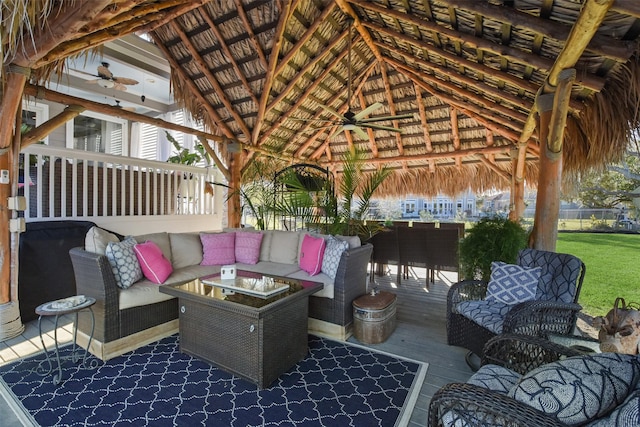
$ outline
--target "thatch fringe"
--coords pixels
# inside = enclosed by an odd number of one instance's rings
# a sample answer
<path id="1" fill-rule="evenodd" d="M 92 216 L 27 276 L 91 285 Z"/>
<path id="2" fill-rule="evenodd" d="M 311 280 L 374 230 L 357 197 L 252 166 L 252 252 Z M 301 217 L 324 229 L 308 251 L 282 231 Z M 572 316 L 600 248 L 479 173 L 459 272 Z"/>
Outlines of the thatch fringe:
<path id="1" fill-rule="evenodd" d="M 455 166 L 441 166 L 436 168 L 435 172 L 431 172 L 427 169 L 398 170 L 393 172 L 378 189 L 375 197 L 392 197 L 404 195 L 408 193 L 430 197 L 441 195 L 453 197 L 468 189 L 473 192 L 480 193 L 491 190 L 509 190 L 511 183 L 504 179 L 497 180 L 495 172 L 484 164 L 475 165 L 468 165 L 462 169 Z M 527 183 L 537 182 L 539 165 L 528 163 L 525 172 L 525 179 Z M 510 169 L 506 171 L 507 173 L 511 173 Z"/>
<path id="2" fill-rule="evenodd" d="M 570 117 L 567 123 L 564 148 L 564 168 L 565 174 L 574 174 L 592 169 L 600 169 L 621 159 L 631 140 L 632 132 L 640 126 L 640 51 L 637 51 L 625 65 L 620 67 L 611 77 L 604 89 L 587 101 L 586 107 L 580 117 Z"/>

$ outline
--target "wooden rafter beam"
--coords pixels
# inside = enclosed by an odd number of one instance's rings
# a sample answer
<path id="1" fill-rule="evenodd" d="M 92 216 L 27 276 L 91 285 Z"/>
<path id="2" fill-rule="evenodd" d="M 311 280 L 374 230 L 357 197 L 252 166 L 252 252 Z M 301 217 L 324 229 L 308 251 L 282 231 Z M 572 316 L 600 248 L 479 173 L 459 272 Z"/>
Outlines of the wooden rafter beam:
<path id="1" fill-rule="evenodd" d="M 481 162 L 491 169 L 494 173 L 505 180 L 509 183 L 511 182 L 511 176 L 507 173 L 501 169 L 493 162 L 487 159 L 485 154 L 485 156 L 478 156 Z"/>
<path id="2" fill-rule="evenodd" d="M 514 121 L 524 123 L 528 119 L 526 115 L 515 110 L 496 103 L 480 95 L 478 95 L 455 84 L 427 74 L 421 73 L 422 80 L 429 82 L 433 85 L 442 87 L 457 95 L 491 110 L 495 111 L 506 117 L 510 117 Z M 416 70 L 412 67 L 395 59 L 391 58 L 385 57 L 385 61 L 396 67 L 409 71 L 415 72 Z M 521 125 L 514 126 L 510 121 L 505 122 L 506 126 L 520 131 Z"/>
<path id="3" fill-rule="evenodd" d="M 640 19 L 640 3 L 636 0 L 617 0 L 615 4 L 611 8 L 611 10 L 620 13 L 632 16 L 636 18 Z"/>
<path id="4" fill-rule="evenodd" d="M 376 3 L 363 0 L 336 0 L 339 1 L 347 1 L 368 10 L 399 19 L 405 22 L 416 25 L 421 28 L 431 31 L 437 31 L 441 34 L 447 37 L 460 42 L 468 48 L 481 49 L 513 62 L 527 66 L 530 66 L 543 72 L 549 71 L 553 67 L 554 61 L 529 52 L 513 47 L 497 44 L 489 40 L 462 33 L 423 19 L 422 17 L 412 15 L 392 9 L 381 6 Z M 599 91 L 604 87 L 605 79 L 591 74 L 584 74 L 578 82 L 587 88 L 595 91 Z"/>
<path id="5" fill-rule="evenodd" d="M 306 150 L 315 143 L 315 142 L 321 135 L 325 133 L 325 130 L 321 130 L 317 132 L 297 149 L 293 157 L 301 157 Z M 354 95 L 361 92 L 361 90 L 369 76 L 375 67 L 376 63 L 372 62 L 369 66 L 358 75 L 354 80 L 360 80 L 360 82 L 354 93 Z M 335 93 L 326 103 L 326 105 L 330 105 L 342 96 L 342 94 L 348 89 L 344 88 L 342 90 Z M 311 126 L 312 122 L 308 122 L 301 130 L 297 132 L 295 137 L 291 140 L 295 140 L 301 133 L 305 131 Z M 347 100 L 337 111 L 341 114 L 347 110 L 350 100 Z M 312 120 L 318 119 L 324 112 L 324 110 L 320 109 L 313 117 Z M 312 154 L 311 159 L 319 151 L 317 150 Z M 329 143 L 328 138 L 321 147 Z"/>
<path id="6" fill-rule="evenodd" d="M 452 135 L 452 141 L 454 150 L 460 150 L 460 140 L 458 124 L 458 112 L 455 107 L 450 107 L 450 116 Z"/>
<path id="7" fill-rule="evenodd" d="M 397 113 L 389 79 L 387 72 L 386 62 L 380 64 L 382 78 L 388 105 L 391 115 L 395 116 Z M 404 155 L 404 149 L 401 136 L 399 132 L 395 132 L 395 137 L 399 155 Z M 393 127 L 399 128 L 399 120 L 392 120 Z"/>
<path id="8" fill-rule="evenodd" d="M 301 68 L 291 80 L 279 95 L 278 95 L 267 105 L 267 110 L 271 110 L 281 101 L 294 90 L 298 82 L 305 77 L 305 74 L 314 67 L 328 54 L 348 35 L 348 31 L 346 30 L 331 41 L 322 51 L 322 52 L 315 57 Z"/>
<path id="9" fill-rule="evenodd" d="M 272 124 L 268 130 L 263 133 L 258 143 L 258 146 L 264 144 L 276 129 L 296 111 L 298 107 L 300 107 L 320 84 L 322 84 L 326 76 L 333 71 L 333 68 L 335 68 L 347 54 L 347 51 L 343 51 L 335 58 L 309 87 L 301 94 L 296 102 L 285 112 L 281 114 L 276 121 Z"/>
<path id="10" fill-rule="evenodd" d="M 455 151 L 460 151 L 460 140 L 458 122 L 458 112 L 454 107 L 450 107 L 450 117 L 452 133 L 452 139 L 453 147 Z M 462 161 L 461 158 L 457 157 L 455 159 L 456 165 L 459 169 L 462 165 Z"/>
<path id="11" fill-rule="evenodd" d="M 44 138 L 54 130 L 81 114 L 86 108 L 78 105 L 68 105 L 61 113 L 23 134 L 21 140 L 20 149 L 23 149 L 36 142 Z"/>
<path id="12" fill-rule="evenodd" d="M 338 127 L 333 128 L 324 141 L 318 148 L 316 148 L 309 158 L 314 159 L 318 159 L 322 153 L 323 147 L 329 145 L 332 137 L 338 129 Z M 366 82 L 370 74 L 378 63 L 372 62 L 367 69 L 363 71 L 364 76 L 352 94 L 352 100 L 356 93 L 361 92 L 362 88 Z M 344 114 L 346 112 L 351 101 L 348 100 L 337 110 L 339 114 Z M 313 143 L 321 135 L 326 132 L 322 130 L 313 135 Z M 345 92 L 348 89 L 345 87 L 338 93 L 340 94 Z"/>
<path id="13" fill-rule="evenodd" d="M 247 139 L 247 140 L 251 140 L 251 133 L 247 125 L 229 100 L 217 79 L 212 73 L 203 57 L 176 21 L 175 20 L 168 23 L 178 36 L 193 58 L 197 67 L 207 79 L 208 83 L 212 85 L 215 91 L 217 96 L 221 101 L 240 129 Z"/>
<path id="14" fill-rule="evenodd" d="M 459 67 L 469 69 L 479 74 L 490 75 L 494 78 L 511 85 L 520 90 L 530 93 L 535 96 L 539 86 L 533 83 L 510 74 L 470 60 L 463 58 L 410 36 L 372 22 L 364 22 L 363 25 L 377 32 L 384 34 L 397 40 L 403 41 L 427 52 L 440 57 L 445 61 L 451 62 Z M 413 55 L 402 52 L 396 50 L 397 53 L 409 58 L 418 59 Z M 389 47 L 380 42 L 376 42 L 380 46 Z M 433 64 L 431 61 L 423 60 L 423 63 Z M 437 69 L 442 69 L 442 66 Z"/>
<path id="15" fill-rule="evenodd" d="M 291 59 L 300 52 L 305 43 L 307 43 L 321 25 L 325 23 L 328 16 L 334 11 L 335 3 L 330 3 L 321 13 L 291 48 L 287 54 L 279 61 L 275 69 L 275 75 L 279 75 Z"/>
<path id="16" fill-rule="evenodd" d="M 27 84 L 24 90 L 24 94 L 28 96 L 32 96 L 36 99 L 42 99 L 59 104 L 79 106 L 88 110 L 126 119 L 132 121 L 150 124 L 165 129 L 174 130 L 201 137 L 220 143 L 241 142 L 234 138 L 216 135 L 168 122 L 161 119 L 150 117 L 145 115 L 106 104 L 96 102 L 57 92 L 38 86 Z"/>
<path id="17" fill-rule="evenodd" d="M 474 116 L 484 117 L 498 124 L 507 129 L 511 129 L 515 131 L 520 131 L 523 127 L 515 120 L 522 120 L 523 115 L 503 107 L 493 105 L 489 105 L 485 99 L 463 90 L 456 86 L 422 74 L 420 75 L 416 74 L 414 69 L 407 65 L 390 58 L 384 58 L 388 63 L 399 69 L 403 70 L 404 74 L 412 80 L 418 82 L 423 89 L 436 96 L 448 104 L 454 105 L 460 109 L 476 113 Z M 444 87 L 463 98 L 479 102 L 482 107 L 470 102 L 456 99 L 454 97 L 436 89 L 433 85 L 434 84 Z M 514 117 L 511 120 L 495 115 L 494 111 L 502 112 L 508 117 Z"/>
<path id="18" fill-rule="evenodd" d="M 533 101 L 509 93 L 498 88 L 456 72 L 452 69 L 412 56 L 403 51 L 396 51 L 408 62 L 413 62 L 434 72 L 446 77 L 461 88 L 465 86 L 476 89 L 480 93 L 486 94 L 486 96 L 495 98 L 514 107 L 527 111 L 531 109 L 533 105 Z M 580 105 L 576 101 L 576 105 Z"/>
<path id="19" fill-rule="evenodd" d="M 269 64 L 266 73 L 265 81 L 258 109 L 257 118 L 252 137 L 253 144 L 256 145 L 258 141 L 260 132 L 263 122 L 266 108 L 275 76 L 275 70 L 278 63 L 279 53 L 284 39 L 283 37 L 291 5 L 291 1 L 286 0 L 279 4 L 283 4 L 284 8 L 281 12 L 280 18 L 274 36 L 274 40 L 269 60 Z"/>
<path id="20" fill-rule="evenodd" d="M 420 76 L 407 71 L 406 76 L 423 89 L 447 103 L 451 105 L 455 105 L 459 110 L 469 117 L 475 120 L 489 129 L 512 141 L 516 141 L 518 136 L 515 132 L 513 132 L 499 124 L 493 121 L 494 118 L 491 112 L 458 100 L 452 98 L 445 95 L 444 97 L 437 91 L 427 83 L 421 80 Z"/>
<path id="21" fill-rule="evenodd" d="M 266 56 L 258 39 L 253 30 L 253 26 L 249 18 L 244 9 L 244 3 L 240 0 L 234 0 L 238 14 L 243 23 L 244 27 L 247 32 L 247 35 L 256 52 L 258 55 L 261 64 L 266 73 L 268 69 L 269 65 Z"/>
<path id="22" fill-rule="evenodd" d="M 345 129 L 344 134 L 347 141 L 348 149 L 351 153 L 355 148 L 353 138 L 351 131 Z"/>
<path id="23" fill-rule="evenodd" d="M 369 144 L 370 149 L 372 153 L 373 157 L 378 157 L 378 148 L 375 140 L 374 131 L 370 128 L 366 128 Z M 365 97 L 364 99 L 364 95 L 361 91 L 357 93 L 359 101 L 362 111 L 367 107 Z"/>
<path id="24" fill-rule="evenodd" d="M 211 31 L 213 32 L 226 58 L 231 64 L 247 93 L 257 107 L 259 100 L 253 91 L 244 73 L 238 64 L 233 53 L 227 44 L 221 31 L 217 27 L 207 10 L 202 10 L 201 14 L 209 26 Z"/>
<path id="25" fill-rule="evenodd" d="M 197 98 L 199 102 L 211 117 L 213 121 L 221 130 L 224 135 L 229 138 L 235 138 L 233 131 L 229 128 L 217 112 L 206 99 L 199 89 L 177 62 L 170 51 L 154 33 L 151 33 L 153 39 L 158 47 L 164 54 L 170 64 L 172 71 L 178 75 L 182 81 L 186 84 L 189 89 L 191 94 Z"/>
<path id="26" fill-rule="evenodd" d="M 486 129 L 486 144 L 488 147 L 493 146 L 495 142 L 493 133 L 488 129 Z M 484 156 L 490 161 L 494 161 L 494 156 L 492 154 Z"/>
<path id="27" fill-rule="evenodd" d="M 131 14 L 125 13 L 123 22 L 94 32 L 83 37 L 60 43 L 39 60 L 34 63 L 32 68 L 39 68 L 59 59 L 74 55 L 91 48 L 96 47 L 108 42 L 138 31 L 149 32 L 192 10 L 200 7 L 211 0 L 195 0 L 191 1 L 181 0 L 176 0 L 162 5 L 167 9 L 155 13 L 153 8 L 158 9 L 157 4 L 142 7 L 150 12 L 138 18 L 133 18 Z M 63 30 L 69 34 L 75 33 L 62 25 Z M 95 7 L 94 1 L 89 1 L 91 8 Z M 143 13 L 142 9 L 136 13 Z"/>
<path id="28" fill-rule="evenodd" d="M 39 43 L 25 43 L 22 48 L 17 50 L 14 58 L 11 62 L 23 67 L 37 68 L 42 65 L 43 58 L 47 58 L 51 51 L 55 51 L 56 47 L 62 43 L 64 43 L 77 31 L 94 20 L 101 10 L 110 3 L 106 0 L 101 0 L 94 2 L 87 0 L 83 0 L 56 16 L 51 16 L 47 17 L 48 35 L 34 36 Z M 59 56 L 54 56 L 54 60 L 59 58 Z M 2 44 L 6 43 L 3 39 Z M 3 3 L 3 8 L 6 7 Z"/>
<path id="29" fill-rule="evenodd" d="M 424 102 L 422 95 L 422 91 L 420 87 L 417 83 L 413 82 L 414 86 L 414 90 L 416 95 L 416 102 L 418 106 L 420 118 L 424 136 L 425 146 L 426 152 L 429 153 L 433 151 L 432 141 L 430 135 Z"/>
<path id="30" fill-rule="evenodd" d="M 403 162 L 422 161 L 433 159 L 450 159 L 458 157 L 462 158 L 471 156 L 482 155 L 488 153 L 496 154 L 509 152 L 514 147 L 511 145 L 501 145 L 503 146 L 483 147 L 465 149 L 454 152 L 449 151 L 408 156 L 400 156 L 382 157 L 369 159 L 365 160 L 367 164 L 381 164 L 395 162 L 399 163 Z M 329 164 L 340 164 L 344 161 L 337 160 Z"/>
<path id="31" fill-rule="evenodd" d="M 578 17 L 563 47 L 554 64 L 550 69 L 544 84 L 540 89 L 538 93 L 538 98 L 543 94 L 551 92 L 557 84 L 559 75 L 562 70 L 569 68 L 573 68 L 602 22 L 607 13 L 616 0 L 586 0 Z M 519 143 L 526 143 L 530 138 L 536 127 L 536 123 L 537 107 L 530 111 L 519 139 Z"/>
<path id="32" fill-rule="evenodd" d="M 571 27 L 555 20 L 542 19 L 531 14 L 520 11 L 512 7 L 500 6 L 477 0 L 447 0 L 448 5 L 462 9 L 502 22 L 508 22 L 519 27 L 562 42 L 567 39 L 571 31 Z M 595 34 L 587 45 L 586 50 L 605 58 L 609 58 L 618 62 L 626 62 L 635 50 L 635 46 L 630 43 L 604 35 Z"/>

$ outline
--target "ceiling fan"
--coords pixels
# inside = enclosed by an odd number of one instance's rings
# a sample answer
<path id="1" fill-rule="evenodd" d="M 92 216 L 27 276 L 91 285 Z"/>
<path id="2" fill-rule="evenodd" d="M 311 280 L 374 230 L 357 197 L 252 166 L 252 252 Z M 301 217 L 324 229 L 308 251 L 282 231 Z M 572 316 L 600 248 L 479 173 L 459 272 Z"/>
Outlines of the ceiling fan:
<path id="1" fill-rule="evenodd" d="M 349 30 L 348 49 L 348 77 L 347 81 L 348 91 L 348 107 L 346 112 L 342 114 L 331 108 L 324 105 L 319 105 L 325 110 L 338 119 L 329 126 L 323 126 L 323 128 L 341 125 L 339 129 L 327 137 L 330 138 L 343 131 L 353 131 L 363 139 L 367 139 L 369 137 L 362 128 L 367 128 L 377 130 L 384 130 L 394 132 L 403 132 L 399 128 L 381 125 L 375 123 L 379 122 L 412 118 L 414 114 L 406 114 L 369 118 L 365 118 L 370 114 L 384 105 L 378 102 L 367 107 L 358 113 L 354 113 L 351 108 L 352 88 L 352 69 L 351 56 L 352 50 L 351 27 L 354 20 L 348 17 Z"/>
<path id="2" fill-rule="evenodd" d="M 112 105 L 113 107 L 121 109 L 128 111 L 135 112 L 137 108 L 133 107 L 124 107 L 120 104 L 120 100 L 115 100 L 115 105 Z"/>
<path id="3" fill-rule="evenodd" d="M 98 79 L 88 80 L 87 83 L 93 84 L 97 84 L 102 87 L 108 89 L 112 88 L 116 90 L 126 91 L 127 89 L 125 85 L 135 85 L 139 83 L 138 81 L 130 78 L 122 77 L 116 77 L 109 69 L 109 63 L 103 61 L 97 68 L 97 74 L 94 74 L 79 70 L 74 70 L 87 75 L 98 77 Z"/>

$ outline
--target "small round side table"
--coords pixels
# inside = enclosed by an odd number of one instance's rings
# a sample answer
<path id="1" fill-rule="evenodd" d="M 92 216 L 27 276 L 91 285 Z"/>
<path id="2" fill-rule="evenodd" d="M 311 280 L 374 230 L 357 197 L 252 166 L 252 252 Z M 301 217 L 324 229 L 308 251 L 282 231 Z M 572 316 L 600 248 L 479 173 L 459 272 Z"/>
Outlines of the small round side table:
<path id="1" fill-rule="evenodd" d="M 73 333 L 73 347 L 70 355 L 61 359 L 70 358 L 74 364 L 81 360 L 84 367 L 97 367 L 97 359 L 95 365 L 92 363 L 87 364 L 88 349 L 90 348 L 95 326 L 95 319 L 92 307 L 96 302 L 95 298 L 86 296 L 84 302 L 73 306 L 68 306 L 58 307 L 57 303 L 65 300 L 53 301 L 42 304 L 35 309 L 35 313 L 39 315 L 38 324 L 40 339 L 45 353 L 48 369 L 41 366 L 39 369 L 41 375 L 48 375 L 52 373 L 56 370 L 54 366 L 52 358 L 50 358 L 43 338 L 42 327 L 42 318 L 46 316 L 55 316 L 54 338 L 55 350 L 55 359 L 57 363 L 57 372 L 53 377 L 53 382 L 57 385 L 62 382 L 62 367 L 57 334 L 59 317 L 68 314 L 74 314 Z M 77 335 L 78 313 L 83 310 L 90 311 L 92 323 L 91 332 L 84 354 L 82 354 L 82 348 L 77 345 Z"/>

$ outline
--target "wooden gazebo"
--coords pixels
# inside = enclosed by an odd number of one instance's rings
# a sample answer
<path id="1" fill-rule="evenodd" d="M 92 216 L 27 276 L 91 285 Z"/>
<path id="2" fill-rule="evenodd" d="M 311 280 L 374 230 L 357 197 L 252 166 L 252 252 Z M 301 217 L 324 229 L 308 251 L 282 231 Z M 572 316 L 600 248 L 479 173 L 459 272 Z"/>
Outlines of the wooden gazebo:
<path id="1" fill-rule="evenodd" d="M 304 0 L 134 0 L 16 1 L 2 3 L 2 100 L 0 104 L 0 169 L 15 170 L 15 160 L 21 148 L 88 107 L 143 122 L 149 118 L 59 94 L 46 88 L 52 72 L 64 73 L 64 60 L 132 32 L 146 32 L 164 53 L 171 67 L 174 95 L 208 130 L 197 134 L 211 145 L 220 144 L 223 155 L 215 160 L 233 188 L 240 185 L 243 168 L 259 156 L 272 156 L 290 163 L 315 163 L 339 176 L 344 153 L 355 148 L 365 153 L 370 171 L 384 164 L 395 171 L 380 190 L 387 195 L 409 191 L 425 194 L 454 194 L 469 188 L 478 191 L 494 187 L 511 189 L 513 218 L 521 216 L 525 183 L 539 187 L 532 246 L 554 250 L 560 187 L 574 181 L 581 171 L 617 160 L 624 153 L 630 133 L 639 125 L 640 83 L 640 3 L 634 0 Z M 19 127 L 21 99 L 34 96 L 69 105 L 66 112 L 21 138 L 14 130 Z M 9 212 L 0 210 L 2 252 L 0 256 L 0 304 L 10 300 Z M 239 200 L 231 198 L 229 211 L 231 225 L 239 223 Z M 3 205 L 15 186 L 1 185 L 0 196 Z M 361 124 L 346 120 L 365 109 L 368 113 Z M 367 121 L 383 127 L 360 126 Z M 226 150 L 230 143 L 242 150 Z"/>

